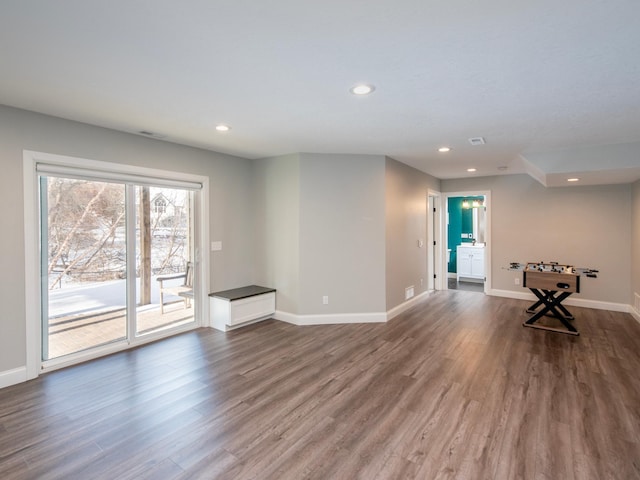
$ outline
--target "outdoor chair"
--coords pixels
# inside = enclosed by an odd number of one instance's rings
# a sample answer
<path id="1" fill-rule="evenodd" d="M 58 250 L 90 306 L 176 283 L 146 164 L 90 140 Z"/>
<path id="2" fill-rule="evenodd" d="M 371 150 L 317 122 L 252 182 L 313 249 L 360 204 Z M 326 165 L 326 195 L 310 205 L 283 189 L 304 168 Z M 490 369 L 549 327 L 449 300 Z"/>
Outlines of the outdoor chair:
<path id="1" fill-rule="evenodd" d="M 185 308 L 189 308 L 193 297 L 193 267 L 191 262 L 187 262 L 185 272 L 174 274 L 161 275 L 156 278 L 159 283 L 160 299 L 160 306 L 161 314 L 164 314 L 164 293 L 168 294 L 183 297 Z M 184 281 L 181 285 L 175 285 L 165 286 L 163 282 L 178 279 L 183 277 Z"/>

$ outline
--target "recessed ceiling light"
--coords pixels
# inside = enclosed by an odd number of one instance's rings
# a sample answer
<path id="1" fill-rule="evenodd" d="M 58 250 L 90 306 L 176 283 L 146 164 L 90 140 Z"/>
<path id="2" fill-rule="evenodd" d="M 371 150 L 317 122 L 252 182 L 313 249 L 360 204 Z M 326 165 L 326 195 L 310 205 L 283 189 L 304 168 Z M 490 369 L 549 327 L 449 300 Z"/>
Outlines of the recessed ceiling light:
<path id="1" fill-rule="evenodd" d="M 220 132 L 226 132 L 230 130 L 232 128 L 227 125 L 223 124 L 220 124 L 216 126 L 215 129 Z"/>
<path id="2" fill-rule="evenodd" d="M 579 180 L 579 178 L 568 178 L 567 181 L 570 182 L 578 182 Z"/>
<path id="3" fill-rule="evenodd" d="M 445 153 L 451 151 L 451 148 L 449 147 L 442 147 L 438 148 L 438 151 L 442 153 Z"/>
<path id="4" fill-rule="evenodd" d="M 371 93 L 375 90 L 375 86 L 366 84 L 360 84 L 355 86 L 350 89 L 350 92 L 355 95 L 367 95 Z"/>
<path id="5" fill-rule="evenodd" d="M 469 168 L 468 167 L 467 172 L 475 172 L 477 171 L 476 168 Z"/>

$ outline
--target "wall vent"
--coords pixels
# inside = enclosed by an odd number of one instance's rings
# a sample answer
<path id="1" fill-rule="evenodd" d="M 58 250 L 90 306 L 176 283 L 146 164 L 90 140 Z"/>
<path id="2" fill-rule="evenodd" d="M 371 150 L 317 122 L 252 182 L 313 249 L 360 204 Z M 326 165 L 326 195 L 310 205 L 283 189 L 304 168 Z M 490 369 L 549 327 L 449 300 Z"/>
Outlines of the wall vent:
<path id="1" fill-rule="evenodd" d="M 142 130 L 137 132 L 138 134 L 149 137 L 158 139 L 162 139 L 166 138 L 166 135 L 153 132 L 145 130 Z"/>
<path id="2" fill-rule="evenodd" d="M 414 286 L 410 286 L 405 288 L 405 300 L 407 300 L 413 297 L 414 295 Z"/>

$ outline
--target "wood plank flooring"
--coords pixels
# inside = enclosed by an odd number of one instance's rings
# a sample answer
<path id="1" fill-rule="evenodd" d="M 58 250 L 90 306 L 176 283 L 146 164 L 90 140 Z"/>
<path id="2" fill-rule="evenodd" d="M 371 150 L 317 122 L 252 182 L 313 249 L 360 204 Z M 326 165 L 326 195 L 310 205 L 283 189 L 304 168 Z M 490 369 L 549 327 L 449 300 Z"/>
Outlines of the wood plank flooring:
<path id="1" fill-rule="evenodd" d="M 0 390 L 0 479 L 445 479 L 640 479 L 640 325 L 628 314 L 571 307 L 580 336 L 575 337 L 521 327 L 529 302 L 485 296 L 476 292 L 437 292 L 387 324 L 298 327 L 272 320 L 227 333 L 202 329 L 98 360 L 44 375 L 30 382 Z"/>

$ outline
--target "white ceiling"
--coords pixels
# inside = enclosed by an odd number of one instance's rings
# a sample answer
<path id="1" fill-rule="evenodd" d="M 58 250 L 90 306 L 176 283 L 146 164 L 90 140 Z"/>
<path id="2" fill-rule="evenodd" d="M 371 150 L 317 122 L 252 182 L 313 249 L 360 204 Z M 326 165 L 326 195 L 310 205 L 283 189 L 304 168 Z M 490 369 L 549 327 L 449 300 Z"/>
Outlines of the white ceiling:
<path id="1" fill-rule="evenodd" d="M 639 0 L 397 0 L 249 1 L 187 0 L 8 0 L 0 2 L 0 103 L 128 132 L 150 131 L 165 136 L 165 140 L 254 159 L 296 152 L 384 154 L 443 179 L 469 176 L 465 169 L 477 167 L 476 175 L 528 172 L 547 186 L 565 185 L 567 176 L 581 176 L 583 184 L 632 182 L 640 178 L 640 7 Z M 348 89 L 360 81 L 376 85 L 376 91 L 368 97 L 353 97 Z M 232 131 L 222 134 L 213 129 L 219 122 L 231 125 Z M 484 136 L 486 145 L 470 146 L 469 137 Z M 446 144 L 454 150 L 444 155 L 436 150 Z"/>

